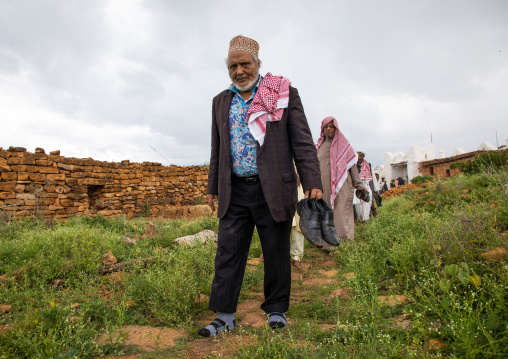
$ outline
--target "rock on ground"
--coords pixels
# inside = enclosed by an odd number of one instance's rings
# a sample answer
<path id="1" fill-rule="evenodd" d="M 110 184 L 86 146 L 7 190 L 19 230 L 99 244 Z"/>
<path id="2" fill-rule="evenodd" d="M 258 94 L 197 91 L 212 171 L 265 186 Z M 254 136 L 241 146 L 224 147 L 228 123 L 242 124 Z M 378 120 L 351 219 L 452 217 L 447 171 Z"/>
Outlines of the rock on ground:
<path id="1" fill-rule="evenodd" d="M 210 241 L 217 241 L 217 234 L 210 230 L 204 230 L 196 234 L 182 237 L 175 239 L 175 242 L 179 243 L 181 245 L 190 247 L 191 246 L 201 243 L 206 243 Z"/>

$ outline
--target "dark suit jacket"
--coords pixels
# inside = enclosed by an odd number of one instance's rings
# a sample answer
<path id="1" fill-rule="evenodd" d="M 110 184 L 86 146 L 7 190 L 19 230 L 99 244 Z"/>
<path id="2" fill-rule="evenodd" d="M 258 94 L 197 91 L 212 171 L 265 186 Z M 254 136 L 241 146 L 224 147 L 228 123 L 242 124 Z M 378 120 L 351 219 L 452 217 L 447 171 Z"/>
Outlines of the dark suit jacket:
<path id="1" fill-rule="evenodd" d="M 285 109 L 281 120 L 276 122 L 267 122 L 267 128 L 263 146 L 257 146 L 257 167 L 264 194 L 271 213 L 275 221 L 279 222 L 291 220 L 295 213 L 297 200 L 297 192 L 295 163 L 304 191 L 314 188 L 322 189 L 319 163 L 317 157 L 317 153 L 297 89 L 290 87 L 288 108 Z M 225 214 L 229 205 L 231 194 L 231 181 L 232 171 L 230 139 L 229 113 L 234 93 L 230 91 L 225 91 L 213 98 L 211 152 L 207 192 L 209 194 L 218 194 L 218 217 L 222 218 Z"/>

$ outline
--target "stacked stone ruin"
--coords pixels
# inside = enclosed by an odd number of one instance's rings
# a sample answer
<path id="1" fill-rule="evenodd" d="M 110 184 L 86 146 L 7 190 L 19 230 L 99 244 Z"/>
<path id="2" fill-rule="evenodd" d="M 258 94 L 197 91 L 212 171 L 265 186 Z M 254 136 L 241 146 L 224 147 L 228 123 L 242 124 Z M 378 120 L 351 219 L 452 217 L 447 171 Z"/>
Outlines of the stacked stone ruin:
<path id="1" fill-rule="evenodd" d="M 60 151 L 53 151 L 48 155 L 39 147 L 33 154 L 20 147 L 11 147 L 7 150 L 0 149 L 0 213 L 12 216 L 39 215 L 47 217 L 67 218 L 72 215 L 101 215 L 107 217 L 122 215 L 129 217 L 137 215 L 157 215 L 169 207 L 201 204 L 205 202 L 208 169 L 203 166 L 164 166 L 160 163 L 149 162 L 133 163 L 128 160 L 118 163 L 60 156 Z"/>
<path id="2" fill-rule="evenodd" d="M 432 176 L 436 178 L 442 178 L 451 177 L 455 176 L 461 172 L 459 168 L 452 168 L 451 164 L 462 162 L 466 162 L 471 160 L 475 158 L 475 156 L 485 153 L 485 150 L 479 150 L 448 157 L 420 162 L 419 165 L 419 173 L 423 176 Z M 489 150 L 489 153 L 502 153 L 506 152 L 506 149 L 499 150 Z"/>

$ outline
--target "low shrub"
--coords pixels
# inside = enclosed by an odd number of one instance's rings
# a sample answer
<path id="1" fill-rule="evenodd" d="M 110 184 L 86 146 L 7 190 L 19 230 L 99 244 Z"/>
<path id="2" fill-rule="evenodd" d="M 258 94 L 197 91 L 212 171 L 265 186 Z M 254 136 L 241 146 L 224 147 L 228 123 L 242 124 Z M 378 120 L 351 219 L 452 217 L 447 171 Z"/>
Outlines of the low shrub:
<path id="1" fill-rule="evenodd" d="M 416 176 L 411 179 L 411 183 L 413 183 L 419 186 L 420 185 L 426 182 L 434 182 L 434 177 L 432 176 Z"/>
<path id="2" fill-rule="evenodd" d="M 482 153 L 477 155 L 471 160 L 463 162 L 457 162 L 450 165 L 450 169 L 460 169 L 460 171 L 468 175 L 489 172 L 497 168 L 508 167 L 508 152 L 504 151 L 498 152 L 492 152 L 488 151 L 490 152 Z"/>

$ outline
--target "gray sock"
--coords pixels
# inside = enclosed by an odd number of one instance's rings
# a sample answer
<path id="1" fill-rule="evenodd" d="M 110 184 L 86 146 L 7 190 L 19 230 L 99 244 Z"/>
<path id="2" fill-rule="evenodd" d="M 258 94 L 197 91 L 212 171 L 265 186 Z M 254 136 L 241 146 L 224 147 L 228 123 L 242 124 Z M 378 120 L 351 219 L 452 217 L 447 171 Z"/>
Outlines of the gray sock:
<path id="1" fill-rule="evenodd" d="M 286 326 L 287 322 L 287 320 L 285 314 L 280 312 L 273 312 L 269 314 L 269 316 L 268 323 L 271 328 L 282 328 Z"/>
<path id="2" fill-rule="evenodd" d="M 233 330 L 235 327 L 234 313 L 229 313 L 219 312 L 215 320 L 211 324 L 206 327 L 199 330 L 198 334 L 205 337 L 212 337 L 218 334 L 227 330 Z"/>

